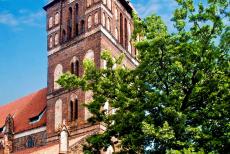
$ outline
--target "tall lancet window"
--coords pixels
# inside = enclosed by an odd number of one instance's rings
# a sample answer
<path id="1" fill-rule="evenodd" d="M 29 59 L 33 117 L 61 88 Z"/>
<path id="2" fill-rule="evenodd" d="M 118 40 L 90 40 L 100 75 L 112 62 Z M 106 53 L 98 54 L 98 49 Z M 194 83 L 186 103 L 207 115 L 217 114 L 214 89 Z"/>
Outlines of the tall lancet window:
<path id="1" fill-rule="evenodd" d="M 75 10 L 75 14 L 76 24 L 75 22 L 76 30 L 76 35 L 79 35 L 79 31 L 78 20 L 78 15 L 79 11 L 78 13 L 79 9 L 78 3 L 76 3 Z"/>
<path id="2" fill-rule="evenodd" d="M 120 15 L 120 42 L 123 46 L 123 16 L 121 12 Z"/>
<path id="3" fill-rule="evenodd" d="M 105 26 L 106 26 L 106 18 L 105 13 L 102 13 L 102 25 Z"/>
<path id="4" fill-rule="evenodd" d="M 83 20 L 81 20 L 81 34 L 85 32 L 85 21 Z"/>
<path id="5" fill-rule="evenodd" d="M 30 148 L 34 147 L 35 146 L 35 142 L 32 136 L 28 136 L 27 143 L 27 147 Z"/>
<path id="6" fill-rule="evenodd" d="M 61 87 L 57 82 L 57 81 L 61 76 L 63 73 L 63 68 L 61 64 L 58 64 L 55 69 L 54 72 L 54 89 L 56 90 L 60 88 Z"/>
<path id="7" fill-rule="evenodd" d="M 128 49 L 128 25 L 126 17 L 125 19 L 125 25 L 124 23 L 125 29 L 125 48 Z"/>
<path id="8" fill-rule="evenodd" d="M 76 98 L 74 98 L 73 95 L 70 101 L 69 108 L 69 120 L 72 121 L 76 121 L 78 118 L 78 104 L 79 106 L 78 99 Z"/>
<path id="9" fill-rule="evenodd" d="M 50 16 L 49 21 L 48 27 L 51 28 L 53 25 L 53 17 L 51 17 Z"/>
<path id="10" fill-rule="evenodd" d="M 75 76 L 79 76 L 80 72 L 79 65 L 79 60 L 75 57 L 74 56 L 71 62 L 71 73 L 77 75 Z"/>
<path id="11" fill-rule="evenodd" d="M 68 26 L 68 32 L 67 30 L 68 35 L 68 39 L 71 39 L 72 35 L 72 15 L 73 17 L 72 12 L 73 12 L 71 6 L 69 9 L 69 13 Z"/>
<path id="12" fill-rule="evenodd" d="M 55 131 L 57 131 L 60 127 L 62 124 L 62 100 L 60 99 L 58 99 L 55 104 L 55 122 L 54 120 L 55 124 Z"/>
<path id="13" fill-rule="evenodd" d="M 91 28 L 92 24 L 92 19 L 91 14 L 88 18 L 88 29 Z"/>
<path id="14" fill-rule="evenodd" d="M 110 11 L 112 8 L 112 4 L 111 0 L 107 0 L 107 6 L 109 9 Z"/>
<path id="15" fill-rule="evenodd" d="M 59 23 L 60 17 L 59 13 L 57 12 L 55 15 L 55 25 L 57 25 Z"/>

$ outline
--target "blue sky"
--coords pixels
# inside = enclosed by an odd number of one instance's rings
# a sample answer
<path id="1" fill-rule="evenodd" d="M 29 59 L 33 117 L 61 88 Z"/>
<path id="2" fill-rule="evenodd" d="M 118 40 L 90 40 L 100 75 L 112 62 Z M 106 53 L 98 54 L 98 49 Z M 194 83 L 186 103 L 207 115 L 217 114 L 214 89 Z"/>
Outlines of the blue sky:
<path id="1" fill-rule="evenodd" d="M 0 0 L 0 105 L 7 103 L 37 90 L 46 87 L 47 83 L 47 57 L 46 42 L 45 19 L 45 13 L 42 8 L 47 2 L 47 0 Z M 144 17 L 154 12 L 162 16 L 166 23 L 170 26 L 171 13 L 177 4 L 172 0 L 131 0 L 141 17 Z"/>

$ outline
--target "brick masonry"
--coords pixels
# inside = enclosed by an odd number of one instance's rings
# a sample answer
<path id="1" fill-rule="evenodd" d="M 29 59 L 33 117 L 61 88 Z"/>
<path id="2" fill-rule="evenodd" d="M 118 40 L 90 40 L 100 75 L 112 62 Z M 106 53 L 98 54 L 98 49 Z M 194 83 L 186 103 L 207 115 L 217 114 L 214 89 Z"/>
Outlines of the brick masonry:
<path id="1" fill-rule="evenodd" d="M 35 145 L 34 143 L 34 145 L 35 147 L 42 146 L 46 144 L 47 134 L 46 136 L 46 131 L 42 131 L 44 132 L 40 132 L 35 134 L 29 135 L 31 136 L 26 136 L 18 138 L 13 140 L 13 151 L 25 150 L 23 149 L 29 148 L 28 145 L 28 137 L 32 137 L 34 140 Z"/>
<path id="2" fill-rule="evenodd" d="M 102 61 L 100 57 L 101 51 L 105 49 L 109 49 L 114 57 L 118 56 L 122 53 L 125 53 L 126 57 L 123 65 L 128 68 L 134 68 L 135 64 L 130 60 L 135 58 L 135 50 L 133 46 L 131 48 L 131 52 L 128 52 L 128 36 L 127 27 L 130 23 L 130 30 L 133 31 L 133 24 L 130 12 L 128 12 L 124 5 L 121 4 L 120 1 L 112 0 L 112 5 L 111 9 L 100 0 L 92 0 L 92 4 L 87 7 L 87 1 L 80 0 L 71 2 L 67 1 L 60 1 L 47 8 L 47 12 L 48 50 L 48 78 L 47 123 L 47 132 L 48 138 L 54 137 L 58 135 L 54 125 L 55 117 L 55 104 L 58 99 L 63 100 L 62 110 L 62 120 L 64 119 L 68 121 L 69 113 L 69 105 L 71 94 L 75 93 L 79 101 L 78 114 L 79 116 L 77 121 L 69 123 L 73 126 L 79 128 L 87 124 L 85 117 L 85 109 L 82 105 L 86 102 L 85 97 L 85 93 L 79 90 L 71 92 L 66 91 L 62 89 L 56 90 L 54 88 L 54 70 L 59 63 L 63 66 L 63 72 L 67 72 L 71 70 L 71 61 L 74 56 L 79 60 L 80 66 L 80 76 L 82 76 L 84 72 L 83 67 L 83 61 L 86 53 L 91 49 L 94 53 L 94 62 L 98 68 L 102 66 Z M 49 38 L 53 37 L 57 32 L 60 36 L 58 45 L 51 45 L 54 47 L 49 49 Z M 49 21 L 50 17 L 54 18 L 56 13 L 60 13 L 60 19 L 59 24 L 55 25 L 51 28 L 49 26 Z M 81 32 L 81 21 L 84 20 L 84 27 L 85 31 L 84 33 L 76 34 L 76 26 L 78 23 L 78 32 Z M 110 18 L 110 29 L 102 23 L 103 13 L 105 14 L 106 25 Z M 88 29 L 88 17 L 91 16 L 92 20 L 91 22 L 92 26 Z M 116 28 L 118 29 L 119 35 L 118 39 L 116 38 L 115 33 Z M 95 21 L 95 14 L 98 13 L 98 25 Z M 65 35 L 69 36 L 65 42 L 63 31 L 66 31 Z M 78 17 L 76 14 L 76 3 L 78 3 Z M 72 19 L 70 16 L 70 7 L 72 14 Z M 114 14 L 117 9 L 117 15 Z M 70 31 L 68 27 L 72 27 Z M 120 30 L 123 29 L 123 32 Z"/>

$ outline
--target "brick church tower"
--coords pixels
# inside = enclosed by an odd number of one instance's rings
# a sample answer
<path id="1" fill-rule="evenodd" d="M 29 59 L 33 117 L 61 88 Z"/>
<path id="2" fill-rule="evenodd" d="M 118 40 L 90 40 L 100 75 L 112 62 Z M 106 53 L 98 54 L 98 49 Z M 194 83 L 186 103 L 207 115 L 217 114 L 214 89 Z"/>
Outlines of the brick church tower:
<path id="1" fill-rule="evenodd" d="M 102 124 L 91 125 L 86 121 L 91 115 L 87 109 L 82 105 L 92 100 L 92 92 L 84 92 L 79 89 L 69 91 L 62 88 L 56 82 L 63 73 L 70 72 L 80 77 L 84 75 L 83 64 L 84 59 L 89 59 L 93 60 L 98 68 L 105 67 L 105 63 L 100 57 L 102 50 L 109 50 L 112 56 L 116 57 L 123 53 L 125 56 L 122 66 L 129 68 L 135 68 L 138 64 L 136 57 L 136 51 L 131 42 L 131 35 L 133 28 L 132 11 L 134 10 L 131 4 L 128 0 L 51 0 L 44 8 L 47 13 L 47 23 L 48 77 L 48 86 L 36 92 L 30 94 L 0 107 L 0 154 L 18 153 L 50 153 L 54 154 L 69 153 L 75 154 L 83 153 L 81 145 L 89 135 L 102 132 L 107 128 Z M 109 154 L 115 150 L 111 145 L 106 152 L 100 152 L 103 154 Z M 109 104 L 106 104 L 103 108 L 109 110 Z"/>
<path id="2" fill-rule="evenodd" d="M 103 126 L 92 126 L 86 122 L 90 115 L 90 113 L 83 106 L 83 104 L 90 100 L 92 95 L 90 92 L 83 92 L 77 89 L 72 91 L 68 91 L 62 88 L 55 82 L 62 74 L 68 71 L 78 76 L 83 76 L 83 62 L 85 58 L 93 60 L 98 68 L 105 66 L 104 62 L 100 57 L 101 52 L 106 49 L 111 51 L 112 56 L 116 57 L 123 53 L 125 54 L 124 64 L 123 65 L 128 68 L 133 68 L 138 64 L 136 60 L 136 52 L 130 40 L 133 27 L 132 15 L 133 6 L 126 0 L 53 0 L 43 8 L 47 11 L 47 16 L 48 70 L 48 83 L 47 106 L 47 141 L 49 142 L 59 140 L 58 136 L 64 120 L 69 129 L 70 138 L 85 135 L 103 130 Z"/>

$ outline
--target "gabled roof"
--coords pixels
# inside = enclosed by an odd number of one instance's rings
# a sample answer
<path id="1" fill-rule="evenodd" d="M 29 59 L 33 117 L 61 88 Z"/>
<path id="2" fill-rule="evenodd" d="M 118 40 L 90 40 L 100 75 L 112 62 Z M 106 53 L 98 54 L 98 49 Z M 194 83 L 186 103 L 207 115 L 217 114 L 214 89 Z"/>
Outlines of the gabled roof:
<path id="1" fill-rule="evenodd" d="M 24 97 L 0 107 L 0 128 L 2 128 L 5 124 L 6 117 L 10 114 L 13 117 L 14 121 L 14 133 L 22 132 L 28 130 L 42 126 L 46 125 L 46 103 L 47 87 L 36 92 Z M 42 115 L 37 122 L 31 123 L 31 119 L 33 119 L 41 114 L 43 114 Z"/>

